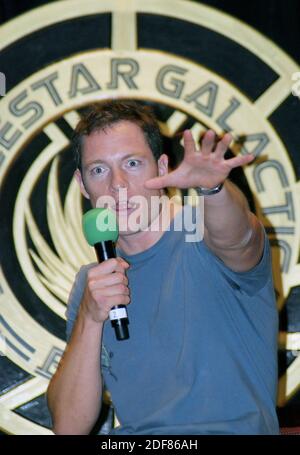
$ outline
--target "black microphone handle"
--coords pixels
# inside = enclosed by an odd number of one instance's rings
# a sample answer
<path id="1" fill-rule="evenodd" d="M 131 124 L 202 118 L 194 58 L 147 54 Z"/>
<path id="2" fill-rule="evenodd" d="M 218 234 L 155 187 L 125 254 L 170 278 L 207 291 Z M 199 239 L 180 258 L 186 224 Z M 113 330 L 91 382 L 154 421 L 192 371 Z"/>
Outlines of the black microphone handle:
<path id="1" fill-rule="evenodd" d="M 125 340 L 129 338 L 129 334 L 128 327 L 129 322 L 125 305 L 113 306 L 110 312 L 110 316 L 111 324 L 114 327 L 117 340 Z M 111 240 L 98 242 L 94 246 L 99 264 L 100 263 L 111 258 L 116 258 L 116 253 L 114 244 Z"/>

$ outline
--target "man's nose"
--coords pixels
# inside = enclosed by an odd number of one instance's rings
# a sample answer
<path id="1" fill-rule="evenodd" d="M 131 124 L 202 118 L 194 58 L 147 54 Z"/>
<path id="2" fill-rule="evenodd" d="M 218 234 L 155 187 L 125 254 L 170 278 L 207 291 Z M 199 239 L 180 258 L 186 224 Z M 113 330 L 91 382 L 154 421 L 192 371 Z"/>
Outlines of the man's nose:
<path id="1" fill-rule="evenodd" d="M 126 176 L 124 172 L 123 171 L 118 169 L 119 170 L 115 170 L 112 172 L 111 185 L 111 189 L 115 192 L 121 191 L 119 190 L 121 189 L 128 188 L 128 181 Z"/>

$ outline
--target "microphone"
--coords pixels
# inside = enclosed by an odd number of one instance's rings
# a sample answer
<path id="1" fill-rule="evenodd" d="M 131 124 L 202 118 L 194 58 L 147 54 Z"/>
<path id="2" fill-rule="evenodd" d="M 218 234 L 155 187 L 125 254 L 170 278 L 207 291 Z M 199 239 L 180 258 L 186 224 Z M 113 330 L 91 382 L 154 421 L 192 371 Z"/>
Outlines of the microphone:
<path id="1" fill-rule="evenodd" d="M 84 214 L 82 223 L 84 236 L 88 243 L 95 248 L 97 258 L 99 263 L 109 259 L 116 257 L 115 244 L 119 234 L 117 222 L 115 214 L 111 210 L 103 208 L 96 208 L 90 210 Z M 118 305 L 113 307 L 109 313 L 109 317 L 111 322 L 112 327 L 114 327 L 117 340 L 125 340 L 129 338 L 128 326 L 129 322 L 125 305 Z"/>

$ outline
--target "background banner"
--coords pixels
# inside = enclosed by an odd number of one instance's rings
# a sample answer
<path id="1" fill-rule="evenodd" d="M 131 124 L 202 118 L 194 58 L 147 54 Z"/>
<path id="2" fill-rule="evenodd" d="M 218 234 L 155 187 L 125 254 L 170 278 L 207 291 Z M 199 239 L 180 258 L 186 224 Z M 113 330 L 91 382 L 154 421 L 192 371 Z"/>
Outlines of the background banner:
<path id="1" fill-rule="evenodd" d="M 69 293 L 78 267 L 94 259 L 93 252 L 86 244 L 81 231 L 81 214 L 88 208 L 72 178 L 74 167 L 70 142 L 73 131 L 83 109 L 91 103 L 108 98 L 132 98 L 152 105 L 159 120 L 172 168 L 179 163 L 183 151 L 178 132 L 190 127 L 197 141 L 206 129 L 212 128 L 219 134 L 228 130 L 234 135 L 234 143 L 227 155 L 254 153 L 256 160 L 245 168 L 235 170 L 230 177 L 244 192 L 251 206 L 265 226 L 272 246 L 274 279 L 280 318 L 280 331 L 278 339 L 279 376 L 278 413 L 281 426 L 300 425 L 300 72 L 300 3 L 296 0 L 272 0 L 245 2 L 222 0 L 198 1 L 176 0 L 68 0 L 52 2 L 1 0 L 0 7 L 0 309 L 0 429 L 5 434 L 51 434 L 51 424 L 44 393 L 65 348 L 65 313 Z M 104 434 L 110 417 L 109 408 L 105 407 L 100 424 Z"/>

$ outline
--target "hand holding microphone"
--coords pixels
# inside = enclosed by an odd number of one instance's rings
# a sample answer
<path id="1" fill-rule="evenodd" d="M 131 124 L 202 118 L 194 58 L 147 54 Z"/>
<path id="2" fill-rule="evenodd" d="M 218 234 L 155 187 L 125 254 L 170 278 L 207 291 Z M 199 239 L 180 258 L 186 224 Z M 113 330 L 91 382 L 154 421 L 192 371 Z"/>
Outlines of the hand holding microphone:
<path id="1" fill-rule="evenodd" d="M 88 243 L 95 248 L 99 264 L 88 271 L 87 280 L 83 301 L 86 310 L 92 318 L 98 322 L 103 322 L 109 317 L 114 328 L 118 340 L 124 340 L 129 338 L 128 325 L 129 323 L 127 315 L 126 306 L 130 301 L 129 295 L 128 282 L 125 272 L 129 265 L 121 258 L 117 258 L 114 245 L 118 237 L 118 229 L 115 214 L 109 210 L 99 208 L 88 211 L 83 218 L 83 232 Z"/>

